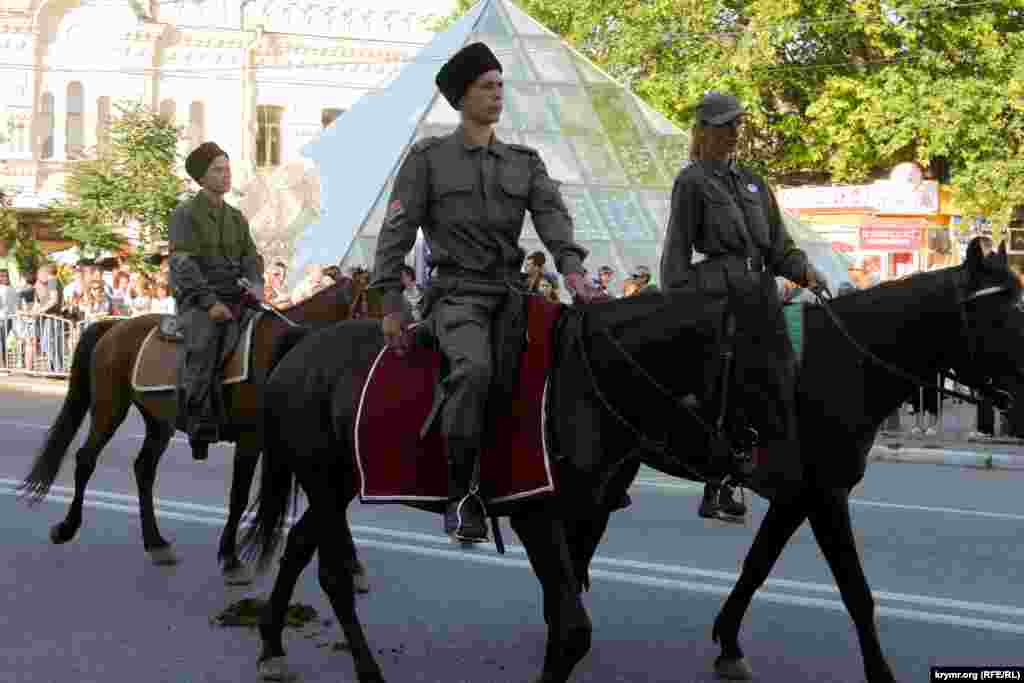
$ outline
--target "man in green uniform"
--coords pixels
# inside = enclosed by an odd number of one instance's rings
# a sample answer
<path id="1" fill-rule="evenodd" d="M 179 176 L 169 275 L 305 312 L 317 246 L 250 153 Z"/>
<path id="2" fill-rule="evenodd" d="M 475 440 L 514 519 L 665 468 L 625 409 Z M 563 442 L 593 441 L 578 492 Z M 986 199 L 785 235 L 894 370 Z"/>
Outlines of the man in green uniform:
<path id="1" fill-rule="evenodd" d="M 263 299 L 263 261 L 252 239 L 247 220 L 239 210 L 227 204 L 223 199 L 231 186 L 230 162 L 227 154 L 213 142 L 205 142 L 186 158 L 186 171 L 202 187 L 198 195 L 175 208 L 169 227 L 169 249 L 170 281 L 185 339 L 183 362 L 179 370 L 179 411 L 186 416 L 186 426 L 195 459 L 205 460 L 209 444 L 219 441 L 219 417 L 214 392 L 220 391 L 215 374 L 219 361 L 221 343 L 229 325 L 239 323 L 242 297 L 247 295 L 259 301 Z M 248 292 L 238 283 L 240 278 L 246 278 L 251 285 Z"/>
<path id="2" fill-rule="evenodd" d="M 401 351 L 408 342 L 404 329 L 411 318 L 403 302 L 400 276 L 406 255 L 414 246 L 418 228 L 423 228 L 435 270 L 423 315 L 432 314 L 432 327 L 451 370 L 443 385 L 447 399 L 441 412 L 441 429 L 448 446 L 449 498 L 444 521 L 445 532 L 458 540 L 475 543 L 488 538 L 481 501 L 473 494 L 474 469 L 479 454 L 492 371 L 491 324 L 507 295 L 507 282 L 520 284 L 520 271 L 525 253 L 518 245 L 526 210 L 530 212 L 538 234 L 569 286 L 583 302 L 592 300 L 598 293 L 584 282 L 583 261 L 588 252 L 573 241 L 573 225 L 556 182 L 550 178 L 536 149 L 498 141 L 493 132 L 503 108 L 502 67 L 493 53 L 482 42 L 463 47 L 440 71 L 435 81 L 442 95 L 461 115 L 461 126 L 451 135 L 422 139 L 412 147 L 397 176 L 377 246 L 372 288 L 383 293 L 383 330 L 389 344 Z"/>
<path id="3" fill-rule="evenodd" d="M 825 285 L 825 277 L 817 271 L 786 230 L 777 201 L 766 181 L 734 161 L 739 129 L 746 112 L 735 97 L 711 91 L 699 103 L 693 143 L 694 159 L 680 171 L 675 181 L 661 265 L 661 285 L 667 289 L 691 287 L 716 295 L 730 295 L 730 306 L 737 315 L 737 339 L 761 340 L 738 349 L 736 359 L 740 390 L 737 400 L 758 430 L 769 457 L 756 469 L 752 486 L 768 498 L 787 497 L 798 490 L 803 476 L 796 428 L 795 403 L 795 356 L 789 340 L 774 277 L 779 275 L 809 288 Z M 723 498 L 716 486 L 707 486 L 699 514 L 715 517 L 723 507 L 735 507 L 730 496 Z M 694 248 L 707 258 L 694 264 Z"/>

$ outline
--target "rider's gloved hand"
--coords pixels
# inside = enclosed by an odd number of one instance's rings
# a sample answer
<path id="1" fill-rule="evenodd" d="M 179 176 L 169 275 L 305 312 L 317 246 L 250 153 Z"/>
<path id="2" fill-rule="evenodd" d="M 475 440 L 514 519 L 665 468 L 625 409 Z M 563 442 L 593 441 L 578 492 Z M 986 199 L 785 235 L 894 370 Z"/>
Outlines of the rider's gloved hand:
<path id="1" fill-rule="evenodd" d="M 381 324 L 386 343 L 394 352 L 400 356 L 404 355 L 412 345 L 412 336 L 408 329 L 411 319 L 404 311 L 394 311 L 384 316 Z"/>
<path id="2" fill-rule="evenodd" d="M 565 276 L 566 285 L 572 295 L 582 303 L 587 304 L 599 301 L 607 300 L 608 297 L 596 287 L 587 282 L 585 276 L 581 273 L 576 272 Z"/>
<path id="3" fill-rule="evenodd" d="M 208 309 L 209 314 L 211 319 L 216 322 L 220 322 L 232 320 L 234 317 L 229 308 L 224 304 L 220 302 L 217 302 Z"/>

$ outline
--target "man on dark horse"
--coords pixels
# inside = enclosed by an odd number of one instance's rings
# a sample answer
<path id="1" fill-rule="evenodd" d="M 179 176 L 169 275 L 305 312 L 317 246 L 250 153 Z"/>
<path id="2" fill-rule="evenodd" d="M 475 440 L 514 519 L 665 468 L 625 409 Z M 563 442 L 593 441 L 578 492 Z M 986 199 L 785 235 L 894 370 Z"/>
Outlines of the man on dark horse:
<path id="1" fill-rule="evenodd" d="M 263 300 L 263 260 L 253 241 L 247 220 L 239 210 L 227 204 L 223 198 L 232 185 L 229 156 L 214 142 L 204 142 L 186 158 L 186 172 L 202 187 L 198 194 L 176 208 L 169 223 L 170 281 L 184 337 L 185 346 L 178 377 L 179 415 L 183 415 L 194 459 L 205 460 L 210 443 L 219 441 L 220 416 L 215 393 L 219 390 L 216 374 L 222 351 L 221 345 L 230 325 L 237 325 L 241 316 L 241 300 L 247 296 L 258 301 Z M 250 288 L 247 292 L 238 282 L 241 277 L 249 281 Z"/>
<path id="2" fill-rule="evenodd" d="M 765 180 L 733 161 L 740 129 L 746 112 L 735 97 L 711 91 L 698 104 L 691 163 L 684 167 L 675 180 L 661 266 L 661 282 L 666 289 L 692 287 L 717 296 L 729 295 L 739 334 L 758 338 L 758 358 L 736 358 L 741 401 L 767 455 L 753 472 L 752 488 L 768 498 L 784 497 L 797 491 L 803 476 L 795 416 L 795 356 L 788 336 L 774 277 L 779 275 L 811 289 L 827 284 L 823 275 L 817 271 L 786 230 L 776 198 Z M 734 500 L 731 489 L 713 482 L 706 486 L 699 514 L 706 517 L 745 515 L 745 506 Z M 693 249 L 707 256 L 695 264 L 692 259 Z"/>
<path id="3" fill-rule="evenodd" d="M 524 254 L 518 243 L 528 208 L 540 237 L 570 289 L 586 303 L 598 295 L 585 281 L 582 263 L 588 252 L 573 241 L 573 225 L 559 190 L 536 150 L 522 145 L 501 143 L 493 133 L 503 109 L 502 66 L 489 48 L 480 42 L 464 47 L 443 66 L 435 80 L 442 95 L 461 116 L 461 126 L 451 135 L 423 139 L 413 146 L 398 173 L 378 242 L 372 288 L 382 293 L 383 331 L 389 345 L 401 353 L 409 342 L 405 332 L 411 318 L 404 302 L 400 277 L 405 257 L 414 246 L 418 228 L 423 227 L 435 271 L 422 308 L 450 370 L 444 381 L 445 402 L 441 414 L 441 431 L 447 443 L 449 501 L 444 516 L 444 531 L 462 542 L 481 542 L 488 538 L 484 510 L 475 494 L 475 471 L 485 426 L 486 403 L 492 377 L 491 324 L 507 294 L 507 282 L 519 283 Z"/>

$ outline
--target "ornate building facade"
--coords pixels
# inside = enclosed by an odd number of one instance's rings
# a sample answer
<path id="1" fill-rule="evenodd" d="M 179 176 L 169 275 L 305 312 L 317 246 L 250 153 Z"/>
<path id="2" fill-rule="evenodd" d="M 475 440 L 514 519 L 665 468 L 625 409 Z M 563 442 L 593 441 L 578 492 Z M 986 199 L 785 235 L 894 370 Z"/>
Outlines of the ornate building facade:
<path id="1" fill-rule="evenodd" d="M 18 208 L 37 209 L 59 196 L 68 165 L 88 157 L 107 142 L 110 121 L 120 99 L 140 101 L 174 120 L 183 130 L 182 155 L 203 140 L 216 140 L 232 157 L 238 202 L 251 218 L 262 213 L 270 223 L 291 222 L 296 211 L 317 209 L 315 174 L 298 151 L 358 99 L 384 88 L 432 37 L 431 23 L 453 10 L 453 0 L 85 0 L 0 0 L 0 182 L 0 186 L 14 191 Z M 301 206 L 266 206 L 277 188 L 292 187 L 289 197 L 305 197 Z"/>

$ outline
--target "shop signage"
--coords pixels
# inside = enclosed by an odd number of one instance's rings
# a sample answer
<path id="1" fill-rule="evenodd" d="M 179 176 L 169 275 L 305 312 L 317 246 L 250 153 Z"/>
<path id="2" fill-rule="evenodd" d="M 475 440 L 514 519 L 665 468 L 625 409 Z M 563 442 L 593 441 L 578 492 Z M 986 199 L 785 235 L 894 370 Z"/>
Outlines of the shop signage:
<path id="1" fill-rule="evenodd" d="M 920 248 L 922 243 L 922 230 L 920 226 L 910 225 L 868 225 L 860 227 L 860 249 L 864 251 L 914 251 Z"/>
<path id="2" fill-rule="evenodd" d="M 830 186 L 798 187 L 781 190 L 779 196 L 782 207 L 788 210 L 818 210 L 867 209 L 876 213 L 904 215 L 929 215 L 939 213 L 939 187 L 936 181 L 926 181 L 915 185 L 902 182 L 880 181 L 870 185 Z"/>

